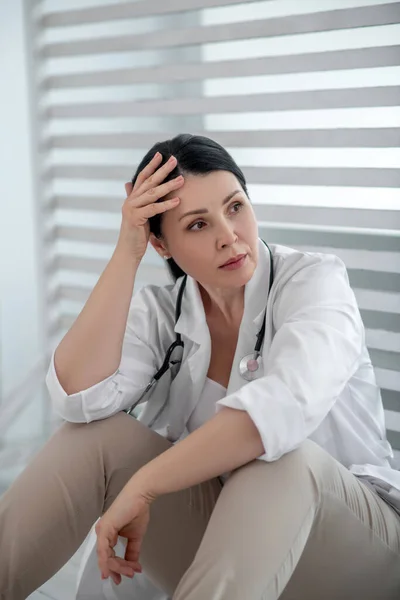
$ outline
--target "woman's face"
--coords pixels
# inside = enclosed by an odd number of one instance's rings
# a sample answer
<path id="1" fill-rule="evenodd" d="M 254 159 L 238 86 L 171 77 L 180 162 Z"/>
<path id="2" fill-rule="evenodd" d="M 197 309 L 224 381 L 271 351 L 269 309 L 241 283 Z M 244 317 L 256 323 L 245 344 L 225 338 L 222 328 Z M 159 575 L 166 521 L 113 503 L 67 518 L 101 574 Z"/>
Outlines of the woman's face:
<path id="1" fill-rule="evenodd" d="M 152 233 L 150 241 L 160 255 L 169 254 L 181 268 L 185 272 L 203 285 L 219 288 L 239 287 L 245 285 L 253 275 L 258 259 L 258 231 L 256 219 L 250 202 L 235 176 L 229 171 L 215 171 L 203 176 L 186 176 L 182 188 L 167 194 L 165 200 L 178 195 L 181 200 L 178 206 L 163 214 L 161 227 L 162 239 L 157 239 Z M 221 268 L 222 265 L 241 254 L 246 255 L 239 268 L 233 269 Z"/>

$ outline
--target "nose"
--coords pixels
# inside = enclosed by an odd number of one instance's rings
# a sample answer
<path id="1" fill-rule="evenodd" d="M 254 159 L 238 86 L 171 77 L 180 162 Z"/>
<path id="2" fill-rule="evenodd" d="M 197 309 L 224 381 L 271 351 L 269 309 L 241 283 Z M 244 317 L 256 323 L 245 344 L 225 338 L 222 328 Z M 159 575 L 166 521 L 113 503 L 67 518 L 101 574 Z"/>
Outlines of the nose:
<path id="1" fill-rule="evenodd" d="M 235 232 L 232 227 L 232 224 L 224 220 L 221 224 L 218 229 L 218 233 L 217 240 L 218 249 L 222 249 L 228 246 L 230 246 L 237 242 L 238 238 Z"/>

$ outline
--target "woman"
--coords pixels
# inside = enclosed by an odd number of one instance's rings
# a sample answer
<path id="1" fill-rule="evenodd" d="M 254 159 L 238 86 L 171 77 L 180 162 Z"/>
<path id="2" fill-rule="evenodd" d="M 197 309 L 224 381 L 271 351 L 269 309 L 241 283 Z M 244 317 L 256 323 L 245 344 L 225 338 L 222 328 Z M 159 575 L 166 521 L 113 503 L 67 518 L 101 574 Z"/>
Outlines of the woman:
<path id="1" fill-rule="evenodd" d="M 120 234 L 112 257 L 79 316 L 54 352 L 46 381 L 56 409 L 69 423 L 63 425 L 7 492 L 0 503 L 1 553 L 0 576 L 1 599 L 20 600 L 55 573 L 77 549 L 96 520 L 98 575 L 117 584 L 146 577 L 175 600 L 370 599 L 389 600 L 400 596 L 400 510 L 385 489 L 400 490 L 400 474 L 391 467 L 392 450 L 386 439 L 382 404 L 365 343 L 364 329 L 344 265 L 336 256 L 303 252 L 277 245 L 266 246 L 258 237 L 257 224 L 242 172 L 219 144 L 202 136 L 181 135 L 155 146 L 146 154 L 126 192 Z M 131 297 L 137 270 L 149 242 L 168 264 L 176 283 L 164 286 L 146 286 Z M 184 343 L 182 363 L 174 352 L 170 367 L 147 395 L 138 420 L 124 412 L 138 402 L 175 339 Z M 118 534 L 127 540 L 124 558 L 114 555 Z M 174 314 L 183 280 L 180 316 Z M 261 338 L 260 358 L 253 350 Z"/>

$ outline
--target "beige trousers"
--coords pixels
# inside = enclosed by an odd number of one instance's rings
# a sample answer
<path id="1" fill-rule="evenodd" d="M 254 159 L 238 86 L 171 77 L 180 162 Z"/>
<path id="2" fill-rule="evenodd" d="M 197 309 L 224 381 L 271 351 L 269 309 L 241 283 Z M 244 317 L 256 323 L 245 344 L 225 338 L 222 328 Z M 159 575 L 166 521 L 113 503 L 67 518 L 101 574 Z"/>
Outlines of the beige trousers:
<path id="1" fill-rule="evenodd" d="M 159 497 L 152 505 L 150 523 L 142 548 L 141 561 L 146 574 L 175 600 L 392 600 L 400 598 L 400 517 L 378 496 L 315 443 L 307 441 L 296 450 L 271 463 L 255 460 L 236 470 L 222 489 L 217 478 L 188 489 Z M 22 600 L 52 576 L 77 550 L 94 522 L 110 505 L 129 478 L 143 465 L 170 447 L 169 442 L 123 412 L 112 417 L 88 424 L 63 424 L 0 500 L 0 599 L 5 600 Z"/>

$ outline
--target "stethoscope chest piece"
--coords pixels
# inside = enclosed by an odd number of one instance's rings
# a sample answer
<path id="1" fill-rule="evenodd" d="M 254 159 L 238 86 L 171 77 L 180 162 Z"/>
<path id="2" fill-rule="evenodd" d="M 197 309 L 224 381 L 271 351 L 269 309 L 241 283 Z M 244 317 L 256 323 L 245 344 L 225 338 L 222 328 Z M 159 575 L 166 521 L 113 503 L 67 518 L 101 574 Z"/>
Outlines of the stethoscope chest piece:
<path id="1" fill-rule="evenodd" d="M 240 360 L 239 367 L 239 372 L 242 377 L 247 381 L 251 381 L 255 380 L 258 376 L 258 372 L 260 367 L 261 361 L 261 357 L 259 354 L 258 356 L 254 353 L 247 355 Z"/>

